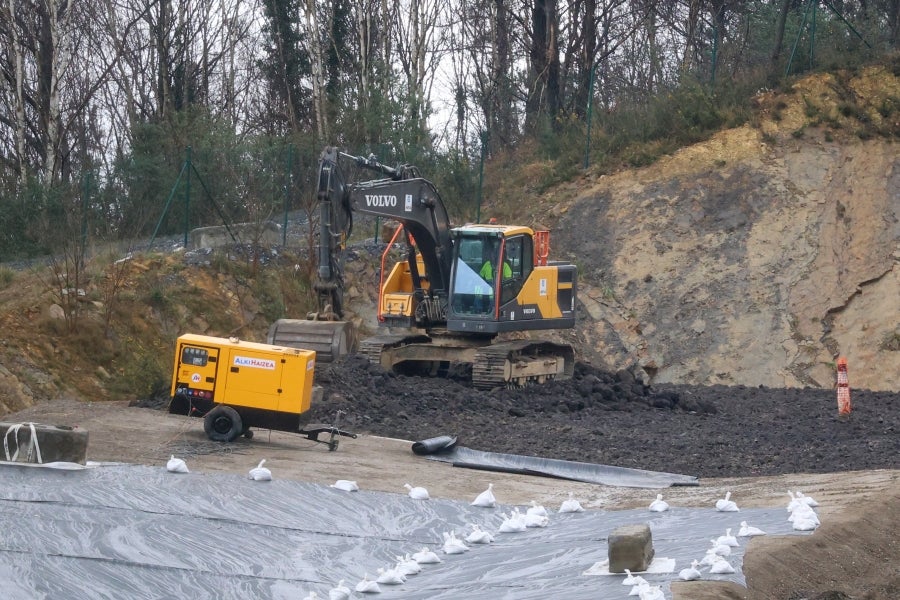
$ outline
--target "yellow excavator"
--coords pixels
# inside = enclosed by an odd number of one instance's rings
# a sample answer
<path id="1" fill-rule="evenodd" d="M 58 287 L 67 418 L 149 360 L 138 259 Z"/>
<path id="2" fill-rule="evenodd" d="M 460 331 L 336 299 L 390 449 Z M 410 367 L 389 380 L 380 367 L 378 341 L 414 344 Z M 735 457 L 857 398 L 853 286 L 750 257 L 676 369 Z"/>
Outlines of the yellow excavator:
<path id="1" fill-rule="evenodd" d="M 353 156 L 329 146 L 320 155 L 317 192 L 320 212 L 320 238 L 317 275 L 318 310 L 304 319 L 283 319 L 271 324 L 267 343 L 315 350 L 321 363 L 353 350 L 355 334 L 350 323 L 344 320 L 344 295 L 343 256 L 352 228 L 354 212 L 397 221 L 396 234 L 387 246 L 382 264 L 377 316 L 381 333 L 359 343 L 357 350 L 385 368 L 399 372 L 436 375 L 471 370 L 472 385 L 482 389 L 538 383 L 557 378 L 570 378 L 574 369 L 574 349 L 566 344 L 530 339 L 497 340 L 502 333 L 573 328 L 575 323 L 576 265 L 549 259 L 550 233 L 516 225 L 475 224 L 452 228 L 445 206 L 433 184 L 409 164 L 390 168 L 371 157 Z M 350 182 L 345 175 L 346 164 L 377 172 L 381 178 Z M 392 265 L 385 264 L 389 251 L 399 244 L 404 250 L 403 258 Z"/>

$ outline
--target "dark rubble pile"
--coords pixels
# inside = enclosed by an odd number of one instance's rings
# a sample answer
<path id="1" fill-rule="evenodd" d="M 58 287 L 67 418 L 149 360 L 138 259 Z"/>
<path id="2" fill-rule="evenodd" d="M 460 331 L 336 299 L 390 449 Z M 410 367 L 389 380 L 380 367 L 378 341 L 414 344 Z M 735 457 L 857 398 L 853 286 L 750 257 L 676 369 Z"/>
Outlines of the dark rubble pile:
<path id="1" fill-rule="evenodd" d="M 359 355 L 348 355 L 333 363 L 317 364 L 316 382 L 324 388 L 326 402 L 313 410 L 314 418 L 327 418 L 329 411 L 342 410 L 349 413 L 350 422 L 370 428 L 400 420 L 420 422 L 420 415 L 429 414 L 432 421 L 440 419 L 439 412 L 450 416 L 464 412 L 504 413 L 511 417 L 576 413 L 592 409 L 602 411 L 633 411 L 651 408 L 670 409 L 715 414 L 715 404 L 691 397 L 682 398 L 677 391 L 657 391 L 636 381 L 631 372 L 623 370 L 616 373 L 603 372 L 583 363 L 577 363 L 573 378 L 525 388 L 500 388 L 489 391 L 474 389 L 467 380 L 433 377 L 411 377 L 388 372 Z"/>
<path id="2" fill-rule="evenodd" d="M 414 440 L 444 435 L 458 435 L 460 444 L 476 449 L 705 476 L 737 476 L 897 467 L 900 454 L 899 416 L 900 393 L 855 391 L 855 408 L 850 420 L 838 419 L 833 391 L 807 388 L 781 389 L 715 386 L 643 386 L 626 371 L 611 373 L 578 363 L 573 379 L 517 389 L 476 390 L 465 381 L 443 378 L 413 377 L 389 373 L 360 356 L 347 356 L 334 363 L 317 365 L 316 382 L 324 388 L 323 400 L 311 409 L 313 422 L 333 422 L 336 411 L 344 411 L 340 427 L 356 432 Z"/>

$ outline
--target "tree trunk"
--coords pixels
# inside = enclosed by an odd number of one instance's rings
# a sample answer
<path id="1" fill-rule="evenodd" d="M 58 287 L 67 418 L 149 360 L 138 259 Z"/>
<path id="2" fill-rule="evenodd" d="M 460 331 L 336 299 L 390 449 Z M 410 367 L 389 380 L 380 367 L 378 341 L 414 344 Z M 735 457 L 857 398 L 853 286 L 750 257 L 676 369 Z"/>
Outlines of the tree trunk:
<path id="1" fill-rule="evenodd" d="M 159 8 L 158 16 L 154 29 L 154 33 L 156 49 L 157 69 L 156 77 L 157 81 L 157 115 L 162 119 L 168 116 L 171 108 L 170 74 L 169 70 L 171 47 L 169 39 L 171 15 L 170 0 L 159 0 L 158 4 Z"/>
<path id="2" fill-rule="evenodd" d="M 272 40 L 274 44 L 277 63 L 277 75 L 280 80 L 274 83 L 276 89 L 281 86 L 284 96 L 284 106 L 290 131 L 296 133 L 299 129 L 296 101 L 293 95 L 293 86 L 289 83 L 288 54 L 291 50 L 285 46 L 287 37 L 285 29 L 292 25 L 285 20 L 275 0 L 269 0 L 272 2 L 271 15 Z"/>
<path id="3" fill-rule="evenodd" d="M 421 68 L 423 62 L 421 42 L 423 35 L 422 29 L 424 25 L 421 12 L 422 8 L 422 0 L 413 0 L 410 9 L 411 17 L 410 29 L 407 41 L 408 55 L 407 90 L 409 98 L 408 104 L 410 113 L 408 117 L 414 127 L 418 127 L 421 107 L 420 102 L 420 84 L 422 75 Z"/>
<path id="4" fill-rule="evenodd" d="M 7 0 L 9 30 L 12 36 L 13 56 L 14 63 L 13 83 L 15 122 L 16 174 L 22 189 L 24 189 L 27 179 L 26 140 L 26 123 L 24 89 L 24 50 L 20 41 L 18 24 L 16 18 L 15 0 Z"/>
<path id="5" fill-rule="evenodd" d="M 888 12 L 888 25 L 890 33 L 889 36 L 889 42 L 891 47 L 896 49 L 900 43 L 900 0 L 891 0 Z"/>
<path id="6" fill-rule="evenodd" d="M 646 69 L 647 77 L 645 91 L 649 94 L 655 93 L 656 86 L 662 81 L 662 74 L 663 68 L 657 34 L 658 28 L 657 15 L 653 12 L 649 12 L 644 20 L 647 39 L 649 58 L 649 63 Z M 690 41 L 686 43 L 685 53 L 683 54 L 682 66 L 683 71 L 689 68 L 685 61 L 690 61 L 690 46 L 694 42 Z M 687 36 L 692 38 L 694 34 L 691 30 Z"/>
<path id="7" fill-rule="evenodd" d="M 406 130 L 415 137 L 409 142 L 419 145 L 424 139 L 422 134 L 426 125 L 429 95 L 429 82 L 433 77 L 438 49 L 436 42 L 438 35 L 437 29 L 441 8 L 440 0 L 412 0 L 406 19 L 401 18 L 399 11 L 395 16 L 393 35 L 398 47 L 397 57 L 406 78 L 405 98 L 407 109 Z"/>
<path id="8" fill-rule="evenodd" d="M 47 143 L 45 149 L 44 171 L 43 175 L 45 184 L 52 185 L 56 180 L 58 168 L 58 156 L 61 146 L 62 131 L 60 113 L 60 79 L 67 69 L 71 56 L 67 38 L 68 34 L 68 26 L 71 14 L 69 0 L 62 0 L 57 4 L 56 0 L 50 0 L 49 5 L 50 10 L 49 15 L 50 38 L 52 55 L 47 117 Z"/>
<path id="9" fill-rule="evenodd" d="M 782 3 L 775 29 L 775 37 L 771 57 L 772 66 L 775 67 L 779 60 L 782 48 L 785 29 L 787 16 L 792 0 L 782 0 Z"/>
<path id="10" fill-rule="evenodd" d="M 571 67 L 579 75 L 574 96 L 574 111 L 580 118 L 585 116 L 589 99 L 593 92 L 591 86 L 593 79 L 592 75 L 597 57 L 598 34 L 596 13 L 597 9 L 597 0 L 585 0 L 584 4 L 582 28 L 577 55 L 577 64 Z M 578 25 L 573 22 L 569 24 L 573 29 Z"/>
<path id="11" fill-rule="evenodd" d="M 179 2 L 178 25 L 176 31 L 180 33 L 181 38 L 177 46 L 180 53 L 179 61 L 181 67 L 180 71 L 181 75 L 180 82 L 176 82 L 179 98 L 177 105 L 178 110 L 188 108 L 192 103 L 192 89 L 191 80 L 193 76 L 193 68 L 191 52 L 191 41 L 189 35 L 189 29 L 191 20 L 188 12 L 191 7 L 189 2 Z M 176 73 L 180 72 L 176 67 Z"/>
<path id="12" fill-rule="evenodd" d="M 548 114 L 554 121 L 559 114 L 561 103 L 560 72 L 559 31 L 559 25 L 556 0 L 548 1 L 548 10 L 549 36 L 547 42 L 547 63 L 548 67 L 547 82 Z"/>
<path id="13" fill-rule="evenodd" d="M 222 2 L 222 17 L 225 28 L 224 51 L 226 55 L 223 65 L 223 74 L 222 95 L 223 107 L 228 116 L 229 123 L 233 124 L 237 121 L 236 102 L 237 104 L 235 85 L 236 71 L 235 67 L 236 47 L 236 37 L 235 33 L 239 2 L 234 3 L 234 16 L 228 14 L 226 4 Z"/>
<path id="14" fill-rule="evenodd" d="M 329 135 L 327 117 L 325 112 L 326 104 L 324 96 L 325 92 L 323 62 L 323 50 L 321 45 L 316 42 L 319 29 L 316 13 L 316 0 L 306 0 L 305 15 L 308 33 L 314 38 L 310 44 L 311 65 L 312 69 L 313 103 L 317 135 L 320 140 L 325 140 Z"/>
<path id="15" fill-rule="evenodd" d="M 681 66 L 682 73 L 687 73 L 693 65 L 693 59 L 695 52 L 696 33 L 700 12 L 700 0 L 690 0 L 687 22 L 685 27 L 686 33 L 685 46 Z"/>
<path id="16" fill-rule="evenodd" d="M 492 92 L 491 105 L 491 113 L 492 119 L 488 123 L 488 145 L 491 150 L 510 144 L 515 129 L 513 113 L 514 101 L 510 76 L 510 19 L 506 0 L 493 0 L 493 34 L 491 38 L 491 75 L 490 79 Z"/>
<path id="17" fill-rule="evenodd" d="M 726 32 L 727 26 L 726 20 L 727 8 L 726 0 L 712 0 L 710 8 L 711 10 L 711 15 L 714 25 L 714 37 L 712 41 L 715 50 L 711 56 L 711 63 L 710 67 L 711 79 L 714 84 L 717 76 L 717 68 L 720 61 L 719 56 L 719 52 L 724 33 Z"/>
<path id="18" fill-rule="evenodd" d="M 371 94 L 371 80 L 372 60 L 369 53 L 373 27 L 373 16 L 370 10 L 363 9 L 357 11 L 357 20 L 356 24 L 359 50 L 358 72 L 359 80 L 359 108 L 364 119 L 368 119 Z M 368 127 L 364 127 L 364 131 L 368 131 Z"/>
<path id="19" fill-rule="evenodd" d="M 559 77 L 558 20 L 556 0 L 535 0 L 531 15 L 530 66 L 530 76 L 528 96 L 526 100 L 526 128 L 532 131 L 543 114 L 552 119 L 557 116 L 559 105 Z"/>

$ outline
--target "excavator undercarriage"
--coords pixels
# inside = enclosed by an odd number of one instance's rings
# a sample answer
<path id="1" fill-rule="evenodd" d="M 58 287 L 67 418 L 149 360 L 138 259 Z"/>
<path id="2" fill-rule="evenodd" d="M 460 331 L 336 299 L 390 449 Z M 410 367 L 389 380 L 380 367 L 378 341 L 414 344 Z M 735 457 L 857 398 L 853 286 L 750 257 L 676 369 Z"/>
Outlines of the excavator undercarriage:
<path id="1" fill-rule="evenodd" d="M 439 375 L 457 371 L 462 364 L 471 369 L 470 375 L 473 386 L 480 389 L 490 389 L 507 386 L 523 386 L 534 383 L 542 383 L 557 378 L 564 379 L 572 376 L 574 368 L 574 352 L 569 345 L 521 340 L 492 343 L 488 340 L 475 340 L 453 336 L 443 337 L 388 335 L 380 335 L 363 341 L 360 345 L 359 352 L 367 356 L 372 363 L 378 364 L 388 370 L 414 372 L 432 375 Z"/>

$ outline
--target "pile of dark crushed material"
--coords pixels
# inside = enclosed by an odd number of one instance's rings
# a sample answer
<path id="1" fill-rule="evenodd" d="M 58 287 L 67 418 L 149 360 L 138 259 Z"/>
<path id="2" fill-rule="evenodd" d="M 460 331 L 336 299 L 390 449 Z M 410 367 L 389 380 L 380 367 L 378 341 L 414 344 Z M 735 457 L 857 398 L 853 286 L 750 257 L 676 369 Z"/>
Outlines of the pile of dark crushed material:
<path id="1" fill-rule="evenodd" d="M 579 362 L 572 379 L 519 389 L 474 390 L 467 382 L 443 378 L 410 377 L 389 373 L 358 355 L 350 355 L 330 364 L 317 364 L 316 382 L 325 389 L 323 400 L 311 409 L 312 421 L 332 423 L 337 410 L 344 411 L 339 427 L 353 432 L 416 440 L 445 435 L 459 436 L 459 444 L 473 449 L 595 463 L 707 477 L 767 475 L 806 472 L 828 472 L 900 467 L 900 393 L 852 390 L 853 411 L 849 419 L 839 419 L 834 391 L 809 388 L 784 389 L 714 386 L 643 386 L 627 371 L 608 373 Z"/>

